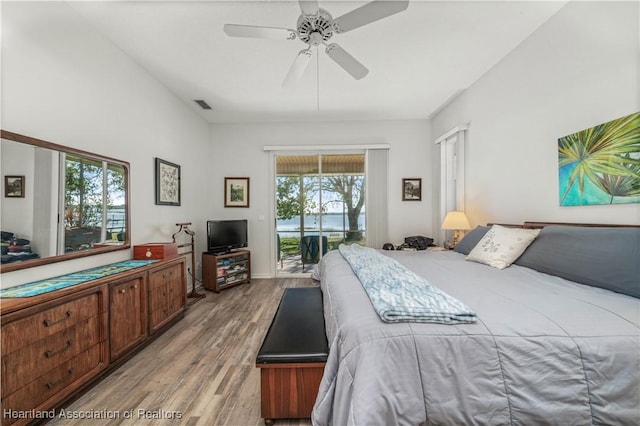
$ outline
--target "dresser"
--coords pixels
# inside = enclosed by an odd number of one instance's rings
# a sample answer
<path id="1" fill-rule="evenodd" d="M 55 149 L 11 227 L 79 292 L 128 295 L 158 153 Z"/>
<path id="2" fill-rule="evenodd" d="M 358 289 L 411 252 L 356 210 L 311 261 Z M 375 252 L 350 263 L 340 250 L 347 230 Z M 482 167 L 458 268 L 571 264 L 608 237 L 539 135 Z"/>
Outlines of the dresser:
<path id="1" fill-rule="evenodd" d="M 47 416 L 57 407 L 86 389 L 125 361 L 185 315 L 186 295 L 185 258 L 181 256 L 172 259 L 154 262 L 119 273 L 29 297 L 0 298 L 1 344 L 1 377 L 2 424 L 28 424 L 36 420 L 35 416 Z"/>

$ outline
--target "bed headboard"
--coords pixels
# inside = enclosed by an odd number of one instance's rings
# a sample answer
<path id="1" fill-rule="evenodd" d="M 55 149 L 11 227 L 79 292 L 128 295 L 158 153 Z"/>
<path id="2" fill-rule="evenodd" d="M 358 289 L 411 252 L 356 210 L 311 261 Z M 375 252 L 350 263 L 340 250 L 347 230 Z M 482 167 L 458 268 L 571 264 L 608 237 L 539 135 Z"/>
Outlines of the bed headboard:
<path id="1" fill-rule="evenodd" d="M 540 229 L 546 226 L 556 225 L 567 226 L 592 227 L 620 228 L 639 228 L 640 225 L 613 224 L 603 224 L 581 223 L 574 223 L 552 222 L 526 221 L 522 225 L 523 228 L 528 229 Z"/>
<path id="2" fill-rule="evenodd" d="M 522 224 L 493 223 L 487 223 L 486 227 L 487 226 L 498 225 L 505 227 L 513 228 L 536 229 L 541 229 L 547 226 L 557 225 L 560 226 L 592 227 L 613 228 L 640 228 L 640 225 L 624 224 L 605 224 L 583 223 L 559 222 L 526 221 Z"/>

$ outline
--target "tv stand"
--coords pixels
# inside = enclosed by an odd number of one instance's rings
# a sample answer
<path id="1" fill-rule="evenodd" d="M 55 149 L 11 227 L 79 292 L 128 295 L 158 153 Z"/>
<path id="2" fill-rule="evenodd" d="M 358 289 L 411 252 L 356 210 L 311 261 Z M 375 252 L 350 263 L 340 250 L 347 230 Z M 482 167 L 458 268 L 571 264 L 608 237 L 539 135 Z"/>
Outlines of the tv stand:
<path id="1" fill-rule="evenodd" d="M 236 250 L 230 252 L 217 254 L 206 252 L 202 253 L 202 276 L 204 288 L 215 292 L 219 292 L 223 289 L 237 285 L 250 282 L 251 278 L 250 250 Z"/>
<path id="2" fill-rule="evenodd" d="M 214 251 L 207 251 L 206 254 L 217 256 L 221 256 L 227 254 L 235 253 L 243 251 L 247 251 L 246 250 L 240 249 L 224 249 L 226 250 Z"/>

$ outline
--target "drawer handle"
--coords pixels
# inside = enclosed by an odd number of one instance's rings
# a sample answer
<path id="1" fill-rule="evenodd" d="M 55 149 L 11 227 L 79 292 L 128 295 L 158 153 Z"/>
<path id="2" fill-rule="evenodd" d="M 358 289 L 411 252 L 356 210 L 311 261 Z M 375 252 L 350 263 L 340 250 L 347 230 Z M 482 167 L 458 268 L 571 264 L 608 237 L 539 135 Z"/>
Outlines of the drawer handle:
<path id="1" fill-rule="evenodd" d="M 54 356 L 62 353 L 70 349 L 73 343 L 73 339 L 69 339 L 64 347 L 55 352 L 50 350 L 45 351 L 45 355 L 48 359 Z"/>
<path id="2" fill-rule="evenodd" d="M 59 380 L 55 382 L 51 382 L 47 383 L 48 390 L 53 388 L 65 381 L 69 379 L 73 374 L 73 370 L 71 369 L 69 369 L 67 374 Z"/>
<path id="3" fill-rule="evenodd" d="M 72 313 L 71 309 L 64 314 L 67 316 L 56 321 L 50 320 L 51 319 L 46 319 L 43 321 L 45 326 L 48 327 L 65 321 L 71 317 Z"/>
<path id="4" fill-rule="evenodd" d="M 119 292 L 120 294 L 124 294 L 126 293 L 126 289 L 120 289 Z"/>

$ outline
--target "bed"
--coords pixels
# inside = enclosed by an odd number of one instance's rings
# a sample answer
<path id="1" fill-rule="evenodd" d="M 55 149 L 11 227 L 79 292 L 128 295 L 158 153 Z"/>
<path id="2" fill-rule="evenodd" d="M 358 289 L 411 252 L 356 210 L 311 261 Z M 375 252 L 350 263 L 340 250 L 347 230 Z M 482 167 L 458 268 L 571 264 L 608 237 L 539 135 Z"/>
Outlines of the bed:
<path id="1" fill-rule="evenodd" d="M 588 227 L 526 223 L 522 228 L 544 228 L 513 265 L 500 269 L 465 259 L 482 238 L 475 235 L 487 230 L 477 228 L 463 239 L 455 251 L 381 251 L 472 309 L 478 318 L 475 323 L 450 325 L 446 324 L 405 322 L 385 323 L 380 319 L 354 270 L 338 250 L 330 252 L 319 263 L 317 273 L 323 294 L 325 320 L 330 352 L 312 416 L 313 425 L 401 425 L 604 424 L 615 425 L 640 424 L 640 231 L 638 227 Z"/>

